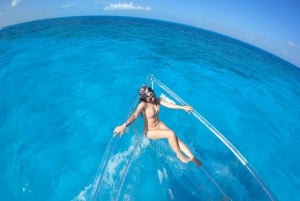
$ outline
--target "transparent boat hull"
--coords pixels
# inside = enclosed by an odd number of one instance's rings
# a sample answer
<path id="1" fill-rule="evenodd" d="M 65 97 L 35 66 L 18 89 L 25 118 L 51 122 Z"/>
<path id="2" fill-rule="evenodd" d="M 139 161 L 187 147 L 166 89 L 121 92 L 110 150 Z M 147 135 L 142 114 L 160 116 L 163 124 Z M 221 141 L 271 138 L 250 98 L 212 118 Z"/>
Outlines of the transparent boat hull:
<path id="1" fill-rule="evenodd" d="M 90 190 L 88 200 L 123 200 L 137 201 L 148 200 L 187 200 L 191 201 L 196 200 L 249 200 L 253 201 L 276 200 L 274 196 L 255 172 L 246 159 L 232 143 L 197 111 L 194 111 L 190 114 L 178 110 L 174 110 L 166 112 L 162 110 L 160 114 L 161 118 L 171 128 L 179 135 L 181 140 L 185 142 L 195 155 L 202 161 L 203 165 L 199 167 L 192 163 L 185 164 L 180 162 L 176 157 L 165 140 L 157 140 L 153 141 L 146 138 L 143 133 L 143 121 L 140 117 L 134 124 L 130 126 L 129 133 L 120 139 L 119 137 L 112 138 L 108 146 L 104 155 L 94 182 Z M 154 89 L 157 96 L 166 101 L 174 102 L 178 104 L 186 105 L 187 103 L 169 88 L 151 74 L 147 79 L 146 83 Z M 193 138 L 196 132 L 197 139 Z M 137 102 L 132 105 L 136 106 Z"/>

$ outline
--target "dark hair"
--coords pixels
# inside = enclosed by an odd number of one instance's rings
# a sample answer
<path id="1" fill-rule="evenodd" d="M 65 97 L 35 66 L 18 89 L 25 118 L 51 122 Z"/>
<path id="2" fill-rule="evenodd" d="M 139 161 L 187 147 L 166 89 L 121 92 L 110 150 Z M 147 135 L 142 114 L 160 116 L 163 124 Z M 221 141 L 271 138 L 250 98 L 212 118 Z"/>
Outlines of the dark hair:
<path id="1" fill-rule="evenodd" d="M 139 102 L 147 102 L 145 98 L 139 98 Z"/>

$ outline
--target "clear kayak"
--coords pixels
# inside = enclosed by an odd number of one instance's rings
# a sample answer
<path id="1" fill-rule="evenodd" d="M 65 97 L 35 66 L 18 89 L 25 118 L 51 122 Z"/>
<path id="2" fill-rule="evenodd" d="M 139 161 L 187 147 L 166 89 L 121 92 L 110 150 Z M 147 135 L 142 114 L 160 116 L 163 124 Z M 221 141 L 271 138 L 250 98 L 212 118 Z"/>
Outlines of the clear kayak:
<path id="1" fill-rule="evenodd" d="M 200 168 L 193 163 L 184 164 L 179 161 L 169 147 L 168 143 L 164 140 L 150 140 L 145 137 L 143 133 L 143 122 L 142 118 L 138 118 L 123 137 L 112 137 L 107 147 L 94 180 L 87 194 L 87 200 L 137 201 L 152 200 L 187 200 L 191 201 L 196 200 L 252 200 L 250 201 L 276 200 L 274 196 L 253 169 L 245 158 L 239 151 L 229 140 L 198 112 L 195 110 L 190 114 L 180 111 L 172 111 L 170 119 L 170 113 L 161 111 L 162 120 L 168 119 L 167 125 L 171 127 L 202 161 L 203 165 Z M 187 105 L 187 103 L 168 87 L 152 75 L 148 75 L 145 83 L 153 88 L 157 96 L 164 100 L 176 103 L 182 105 Z M 193 140 L 201 141 L 201 148 L 195 147 Z M 193 139 L 193 133 L 201 133 L 201 135 L 197 135 L 197 139 Z M 131 112 L 138 102 L 138 97 L 133 105 Z M 185 122 L 183 126 L 178 122 Z"/>

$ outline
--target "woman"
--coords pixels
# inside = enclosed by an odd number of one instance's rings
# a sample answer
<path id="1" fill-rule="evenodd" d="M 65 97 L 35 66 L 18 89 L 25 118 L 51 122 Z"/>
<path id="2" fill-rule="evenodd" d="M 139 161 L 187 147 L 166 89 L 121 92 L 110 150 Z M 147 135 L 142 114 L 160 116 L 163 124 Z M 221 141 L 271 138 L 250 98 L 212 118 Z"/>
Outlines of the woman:
<path id="1" fill-rule="evenodd" d="M 194 109 L 190 106 L 180 106 L 172 103 L 166 102 L 156 97 L 153 90 L 148 86 L 142 86 L 139 90 L 139 94 L 140 102 L 136 109 L 126 122 L 122 125 L 118 126 L 114 129 L 114 135 L 118 134 L 122 136 L 126 129 L 132 122 L 134 122 L 141 112 L 144 120 L 144 131 L 146 136 L 151 139 L 161 139 L 165 138 L 168 140 L 169 144 L 172 149 L 176 154 L 179 160 L 185 163 L 187 163 L 191 161 L 195 162 L 199 166 L 201 166 L 201 162 L 196 158 L 194 156 L 185 144 L 177 137 L 173 131 L 166 126 L 163 122 L 159 120 L 158 115 L 160 109 L 160 105 L 164 106 L 168 108 L 177 109 L 182 109 L 188 112 L 192 111 Z"/>

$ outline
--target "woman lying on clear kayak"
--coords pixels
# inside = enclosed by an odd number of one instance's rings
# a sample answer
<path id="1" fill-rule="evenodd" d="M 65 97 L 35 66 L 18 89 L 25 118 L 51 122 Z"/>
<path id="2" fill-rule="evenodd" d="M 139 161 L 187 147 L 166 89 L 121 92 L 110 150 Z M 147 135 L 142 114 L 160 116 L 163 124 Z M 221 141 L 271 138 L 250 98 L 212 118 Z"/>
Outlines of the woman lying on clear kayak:
<path id="1" fill-rule="evenodd" d="M 168 140 L 169 144 L 172 149 L 176 154 L 179 160 L 185 163 L 187 163 L 191 161 L 195 162 L 196 165 L 201 166 L 201 161 L 196 158 L 191 152 L 185 144 L 177 137 L 175 133 L 164 124 L 158 117 L 160 109 L 160 105 L 173 109 L 180 109 L 190 112 L 194 109 L 190 106 L 186 105 L 187 106 L 182 106 L 167 102 L 164 101 L 156 97 L 154 91 L 148 86 L 142 86 L 139 90 L 139 95 L 140 101 L 135 111 L 131 115 L 125 123 L 119 126 L 114 129 L 114 135 L 118 135 L 122 136 L 126 129 L 132 122 L 136 120 L 141 112 L 144 120 L 144 132 L 147 137 L 151 139 L 161 139 L 165 138 Z"/>

